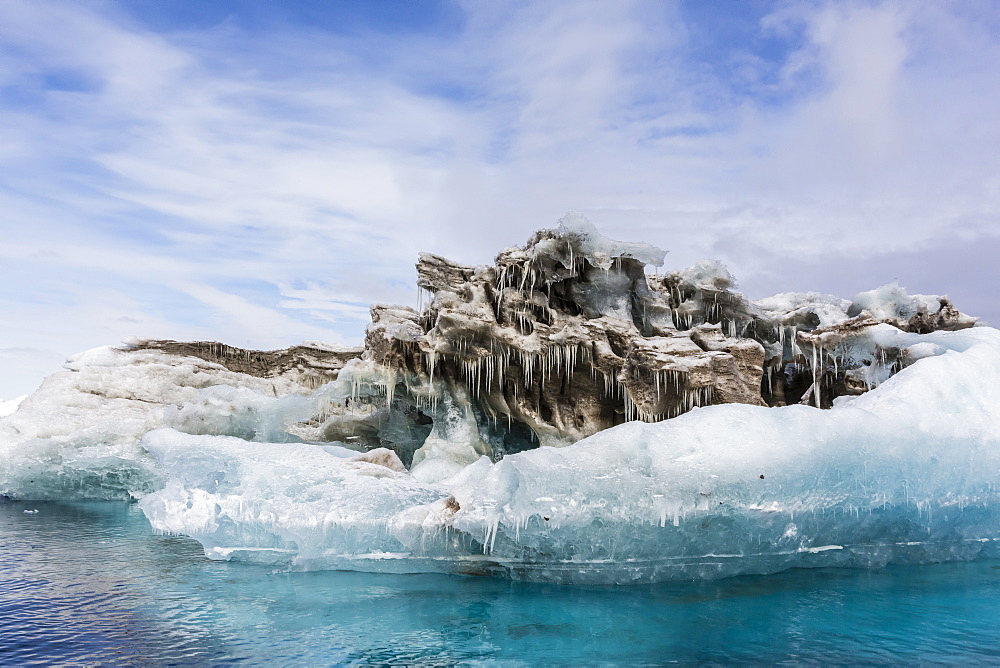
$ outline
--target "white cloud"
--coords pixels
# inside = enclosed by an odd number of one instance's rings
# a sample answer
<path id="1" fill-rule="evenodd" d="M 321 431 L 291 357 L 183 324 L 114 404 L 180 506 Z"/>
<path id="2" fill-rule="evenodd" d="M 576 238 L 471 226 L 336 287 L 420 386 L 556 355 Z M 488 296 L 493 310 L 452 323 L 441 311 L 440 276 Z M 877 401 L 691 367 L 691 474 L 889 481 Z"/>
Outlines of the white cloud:
<path id="1" fill-rule="evenodd" d="M 894 248 L 917 254 L 952 234 L 970 240 L 1000 234 L 1000 182 L 994 150 L 1000 143 L 996 5 L 784 4 L 761 23 L 758 36 L 780 42 L 786 51 L 766 57 L 739 43 L 702 49 L 707 28 L 691 29 L 679 5 L 658 3 L 467 3 L 462 31 L 447 35 L 330 34 L 313 27 L 250 34 L 233 25 L 156 34 L 128 15 L 128 6 L 8 1 L 0 10 L 0 85 L 14 97 L 0 97 L 0 278 L 8 288 L 0 307 L 19 324 L 0 329 L 0 346 L 23 347 L 34 338 L 63 353 L 136 335 L 226 339 L 233 344 L 272 347 L 308 339 L 360 338 L 368 302 L 416 302 L 412 264 L 421 249 L 477 263 L 573 209 L 585 211 L 610 237 L 651 241 L 670 250 L 669 267 L 715 255 L 760 290 L 797 289 L 847 258 L 877 257 Z M 798 276 L 781 276 L 781 264 L 794 264 Z M 54 75 L 71 85 L 43 86 Z"/>

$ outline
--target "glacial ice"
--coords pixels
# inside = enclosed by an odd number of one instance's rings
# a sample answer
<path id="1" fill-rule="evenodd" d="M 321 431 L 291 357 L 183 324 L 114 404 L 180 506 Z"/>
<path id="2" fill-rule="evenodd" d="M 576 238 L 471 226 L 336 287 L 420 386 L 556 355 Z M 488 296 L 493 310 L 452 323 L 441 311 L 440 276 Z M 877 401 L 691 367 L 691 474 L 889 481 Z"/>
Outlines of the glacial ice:
<path id="1" fill-rule="evenodd" d="M 311 402 L 304 397 L 310 387 L 290 377 L 260 378 L 230 371 L 219 364 L 158 351 L 105 346 L 76 355 L 67 362 L 66 371 L 49 376 L 38 391 L 21 401 L 15 412 L 0 420 L 0 494 L 33 499 L 129 499 L 163 486 L 162 474 L 152 457 L 138 444 L 143 435 L 164 425 L 195 434 L 225 434 L 260 440 L 300 440 L 286 431 L 285 421 L 292 418 L 305 419 L 311 414 Z"/>
<path id="2" fill-rule="evenodd" d="M 606 240 L 581 216 L 569 214 L 556 230 L 539 231 L 525 247 L 502 250 L 493 267 L 468 267 L 431 255 L 420 256 L 418 282 L 431 298 L 422 310 L 375 304 L 363 349 L 339 350 L 315 342 L 280 351 L 249 351 L 208 342 L 134 341 L 82 353 L 0 420 L 0 495 L 26 499 L 137 499 L 155 531 L 190 535 L 201 542 L 208 557 L 312 569 L 324 568 L 476 574 L 559 582 L 627 583 L 773 572 L 796 566 L 867 566 L 1000 556 L 1000 333 L 957 311 L 946 297 L 910 295 L 894 283 L 847 300 L 814 293 L 787 293 L 752 302 L 734 291 L 734 278 L 714 260 L 662 275 L 644 273 L 644 265 L 662 263 L 664 252 L 652 246 Z"/>
<path id="3" fill-rule="evenodd" d="M 391 536 L 389 526 L 401 508 L 431 504 L 440 498 L 442 493 L 392 466 L 394 453 L 381 463 L 372 463 L 369 453 L 357 453 L 343 448 L 301 443 L 275 444 L 250 443 L 234 437 L 189 435 L 165 428 L 147 433 L 141 446 L 159 461 L 169 476 L 163 490 L 142 498 L 140 505 L 157 531 L 188 534 L 202 542 L 209 557 L 276 563 L 293 559 L 304 563 L 326 559 L 326 565 L 337 567 L 352 561 L 376 560 L 402 551 Z"/>
<path id="4" fill-rule="evenodd" d="M 305 444 L 250 444 L 233 438 L 186 435 L 166 429 L 147 434 L 142 446 L 161 463 L 168 481 L 164 488 L 143 498 L 140 505 L 157 531 L 184 533 L 202 542 L 209 557 L 286 564 L 294 567 L 497 574 L 523 579 L 569 582 L 627 583 L 679 578 L 712 578 L 744 573 L 768 573 L 796 566 L 865 566 L 1000 556 L 1000 332 L 986 327 L 934 335 L 942 354 L 921 359 L 874 390 L 826 410 L 800 405 L 772 408 L 736 404 L 705 407 L 659 423 L 630 422 L 563 448 L 541 448 L 510 455 L 493 464 L 485 456 L 445 481 L 430 485 L 391 469 L 328 455 L 320 446 Z"/>
<path id="5" fill-rule="evenodd" d="M 580 213 L 570 212 L 560 219 L 558 231 L 561 237 L 572 239 L 582 256 L 586 257 L 596 266 L 607 271 L 617 258 L 627 258 L 636 260 L 644 264 L 658 267 L 662 265 L 667 252 L 650 244 L 642 242 L 621 242 L 602 236 L 596 226 Z M 543 244 L 535 247 L 535 255 L 553 252 L 553 246 L 558 246 L 552 239 Z M 558 255 L 560 251 L 556 249 L 553 254 Z"/>
<path id="6" fill-rule="evenodd" d="M 0 418 L 5 417 L 15 412 L 20 404 L 28 395 L 24 395 L 10 400 L 0 400 Z"/>

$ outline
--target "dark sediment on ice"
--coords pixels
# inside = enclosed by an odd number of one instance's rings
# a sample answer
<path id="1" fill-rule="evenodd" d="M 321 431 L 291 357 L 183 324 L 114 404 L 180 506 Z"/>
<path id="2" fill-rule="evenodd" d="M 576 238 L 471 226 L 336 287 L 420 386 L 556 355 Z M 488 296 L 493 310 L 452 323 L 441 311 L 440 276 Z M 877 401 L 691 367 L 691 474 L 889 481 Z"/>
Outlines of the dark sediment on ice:
<path id="1" fill-rule="evenodd" d="M 428 456 L 424 444 L 459 438 L 472 443 L 470 457 L 484 454 L 493 458 L 542 445 L 563 446 L 630 419 L 653 421 L 675 417 L 697 406 L 736 403 L 776 406 L 799 402 L 827 408 L 839 396 L 860 394 L 913 361 L 875 334 L 888 326 L 915 333 L 971 327 L 976 320 L 959 312 L 946 297 L 909 296 L 894 284 L 857 296 L 853 302 L 824 295 L 791 293 L 753 302 L 736 291 L 732 277 L 720 263 L 710 261 L 667 274 L 647 273 L 647 267 L 661 265 L 665 253 L 649 245 L 606 240 L 582 218 L 569 216 L 558 229 L 538 231 L 523 247 L 502 250 L 491 266 L 468 266 L 423 253 L 417 264 L 418 285 L 428 300 L 419 310 L 404 306 L 374 305 L 363 349 L 343 350 L 307 345 L 274 351 L 251 351 L 212 342 L 144 341 L 131 348 L 199 358 L 257 378 L 284 376 L 312 389 L 350 374 L 351 391 L 333 395 L 323 414 L 308 422 L 314 439 L 350 443 L 366 449 L 391 447 L 409 467 Z"/>

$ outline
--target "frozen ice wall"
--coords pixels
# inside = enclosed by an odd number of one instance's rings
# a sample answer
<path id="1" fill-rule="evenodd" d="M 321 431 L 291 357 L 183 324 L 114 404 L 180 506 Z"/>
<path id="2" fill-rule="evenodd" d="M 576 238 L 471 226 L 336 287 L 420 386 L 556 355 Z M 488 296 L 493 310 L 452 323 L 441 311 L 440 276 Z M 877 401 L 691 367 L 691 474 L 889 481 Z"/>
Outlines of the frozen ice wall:
<path id="1" fill-rule="evenodd" d="M 303 396 L 311 390 L 293 377 L 264 378 L 233 372 L 221 365 L 194 357 L 170 354 L 157 350 L 138 350 L 125 346 L 118 348 L 108 346 L 88 351 L 69 359 L 66 371 L 50 376 L 36 393 L 24 399 L 10 415 L 0 419 L 0 494 L 21 498 L 42 499 L 92 498 L 97 499 L 132 498 L 163 486 L 161 469 L 138 441 L 149 431 L 166 426 L 194 434 L 229 434 L 249 440 L 299 440 L 287 432 L 288 425 L 313 415 L 313 405 Z"/>
<path id="2" fill-rule="evenodd" d="M 431 503 L 441 497 L 440 490 L 420 483 L 404 471 L 391 451 L 360 454 L 340 447 L 311 444 L 259 444 L 222 436 L 194 436 L 163 428 L 146 434 L 142 446 L 162 464 L 169 476 L 164 489 L 141 500 L 141 506 L 156 530 L 191 535 L 203 542 L 208 557 L 281 563 L 294 559 L 302 564 L 322 559 L 327 566 L 346 566 L 350 562 L 400 559 L 406 549 L 392 537 L 389 525 L 401 508 Z"/>
<path id="3" fill-rule="evenodd" d="M 194 536 L 210 557 L 282 564 L 291 567 L 470 573 L 552 581 L 618 583 L 770 572 L 797 565 L 858 565 L 971 558 L 997 554 L 1000 468 L 1000 333 L 957 311 L 946 297 L 911 296 L 895 283 L 848 300 L 812 293 L 787 293 L 753 303 L 735 291 L 733 276 L 716 260 L 660 275 L 645 269 L 663 262 L 664 252 L 648 245 L 603 238 L 582 216 L 567 215 L 556 230 L 540 230 L 524 246 L 502 250 L 492 266 L 465 266 L 428 254 L 417 262 L 418 283 L 431 297 L 425 309 L 375 304 L 363 349 L 342 350 L 314 343 L 276 351 L 248 351 L 212 342 L 134 341 L 81 354 L 0 419 L 0 495 L 29 499 L 138 499 L 155 529 Z"/>
<path id="4" fill-rule="evenodd" d="M 935 334 L 940 354 L 919 360 L 875 390 L 826 410 L 801 405 L 775 408 L 740 405 L 709 406 L 661 423 L 629 422 L 564 448 L 542 448 L 511 455 L 494 464 L 484 457 L 441 484 L 425 484 L 387 467 L 356 463 L 312 445 L 264 445 L 161 431 L 147 436 L 143 446 L 159 460 L 168 477 L 167 487 L 142 499 L 142 506 L 156 530 L 184 533 L 202 541 L 210 557 L 289 564 L 296 567 L 493 574 L 544 581 L 618 583 L 773 572 L 795 566 L 868 566 L 1000 556 L 1000 331 L 980 328 Z"/>

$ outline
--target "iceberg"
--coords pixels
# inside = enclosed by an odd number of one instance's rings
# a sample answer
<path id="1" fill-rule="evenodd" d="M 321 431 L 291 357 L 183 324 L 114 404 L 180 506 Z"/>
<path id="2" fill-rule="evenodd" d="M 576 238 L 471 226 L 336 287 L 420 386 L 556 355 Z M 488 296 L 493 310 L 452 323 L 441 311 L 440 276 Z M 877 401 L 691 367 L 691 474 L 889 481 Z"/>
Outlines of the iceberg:
<path id="1" fill-rule="evenodd" d="M 874 390 L 824 411 L 805 404 L 774 408 L 738 404 L 705 407 L 659 423 L 629 422 L 563 448 L 540 448 L 510 455 L 494 463 L 483 457 L 444 482 L 429 484 L 382 465 L 362 463 L 309 444 L 249 444 L 234 438 L 192 436 L 165 429 L 147 435 L 143 445 L 165 468 L 168 485 L 139 502 L 156 530 L 187 534 L 202 542 L 209 557 L 287 564 L 294 567 L 492 574 L 520 579 L 616 584 L 774 572 L 797 566 L 875 566 L 1000 556 L 1000 331 L 980 327 L 963 333 L 941 333 L 938 343 L 949 351 L 920 361 Z"/>
<path id="2" fill-rule="evenodd" d="M 358 350 L 334 351 L 310 346 L 296 352 L 299 360 L 311 360 L 305 373 L 295 365 L 270 365 L 268 373 L 242 373 L 251 353 L 213 343 L 183 344 L 131 340 L 120 347 L 105 346 L 76 355 L 67 362 L 66 371 L 49 376 L 35 393 L 22 400 L 13 412 L 0 420 L 0 494 L 33 500 L 100 499 L 130 499 L 161 487 L 163 475 L 150 455 L 138 445 L 144 433 L 167 425 L 194 434 L 228 434 L 252 440 L 299 440 L 285 430 L 287 419 L 308 417 L 310 403 L 305 397 L 324 380 L 336 377 L 344 357 L 354 357 Z"/>
<path id="3" fill-rule="evenodd" d="M 727 269 L 715 260 L 665 274 L 646 272 L 663 262 L 664 252 L 650 245 L 605 239 L 581 216 L 568 215 L 555 230 L 540 230 L 524 247 L 502 250 L 493 266 L 472 267 L 424 253 L 416 266 L 427 303 L 418 308 L 375 304 L 363 349 L 337 349 L 315 342 L 280 351 L 249 351 L 211 342 L 132 341 L 80 354 L 0 421 L 0 494 L 21 499 L 136 498 L 154 530 L 197 538 L 208 557 L 296 568 L 472 574 L 554 582 L 620 584 L 773 572 L 800 566 L 869 566 L 1000 557 L 1000 333 L 959 312 L 945 296 L 909 295 L 896 283 L 847 299 L 813 293 L 787 293 L 754 302 L 739 294 Z"/>

